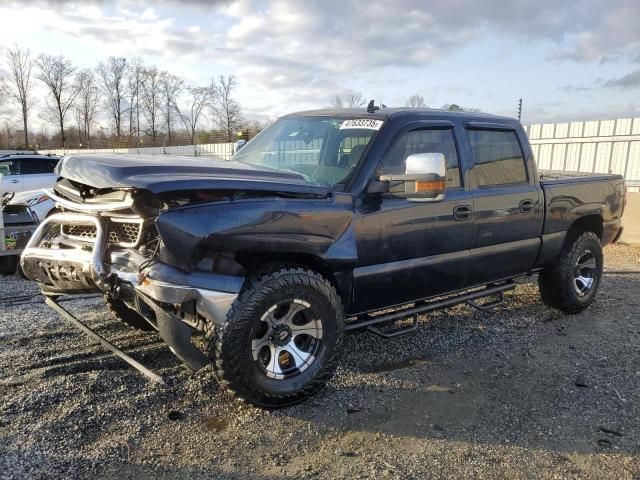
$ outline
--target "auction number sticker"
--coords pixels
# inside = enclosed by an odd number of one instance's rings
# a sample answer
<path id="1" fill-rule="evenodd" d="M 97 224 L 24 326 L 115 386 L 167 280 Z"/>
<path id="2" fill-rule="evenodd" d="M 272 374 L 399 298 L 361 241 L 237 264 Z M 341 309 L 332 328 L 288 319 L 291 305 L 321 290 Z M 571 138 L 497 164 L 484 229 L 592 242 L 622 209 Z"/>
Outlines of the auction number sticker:
<path id="1" fill-rule="evenodd" d="M 352 119 L 350 120 L 346 120 L 341 123 L 340 129 L 364 129 L 379 130 L 383 123 L 383 120 L 367 119 Z"/>

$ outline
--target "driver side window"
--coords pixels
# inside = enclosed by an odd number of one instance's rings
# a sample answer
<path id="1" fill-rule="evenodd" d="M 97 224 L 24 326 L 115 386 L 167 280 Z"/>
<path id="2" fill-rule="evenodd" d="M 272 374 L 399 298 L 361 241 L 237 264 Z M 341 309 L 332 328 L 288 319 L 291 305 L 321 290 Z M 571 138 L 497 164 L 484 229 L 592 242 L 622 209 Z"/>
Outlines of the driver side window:
<path id="1" fill-rule="evenodd" d="M 406 166 L 406 158 L 410 155 L 416 153 L 440 153 L 444 155 L 447 167 L 447 178 L 446 185 L 447 189 L 458 188 L 462 186 L 458 155 L 452 129 L 448 128 L 427 128 L 406 132 L 399 137 L 393 146 L 383 158 L 380 174 L 404 174 Z"/>

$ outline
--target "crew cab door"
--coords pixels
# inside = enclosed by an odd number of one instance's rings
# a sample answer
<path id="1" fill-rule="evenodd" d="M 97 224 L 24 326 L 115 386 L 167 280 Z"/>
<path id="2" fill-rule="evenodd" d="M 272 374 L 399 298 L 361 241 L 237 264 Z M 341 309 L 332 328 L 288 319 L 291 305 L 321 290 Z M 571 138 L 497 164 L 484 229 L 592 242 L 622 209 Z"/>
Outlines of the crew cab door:
<path id="1" fill-rule="evenodd" d="M 505 278 L 526 272 L 534 266 L 539 251 L 543 216 L 543 195 L 531 164 L 532 160 L 527 147 L 525 156 L 526 139 L 520 137 L 523 133 L 511 125 L 468 123 L 466 129 L 472 162 L 470 177 L 473 198 L 474 232 L 469 275 L 467 286 Z"/>
<path id="2" fill-rule="evenodd" d="M 370 212 L 361 218 L 362 225 L 379 224 L 380 237 L 377 243 L 369 242 L 370 249 L 375 248 L 374 254 L 378 262 L 354 269 L 354 311 L 364 311 L 413 301 L 464 287 L 473 230 L 473 219 L 471 214 L 472 200 L 470 192 L 463 187 L 460 160 L 453 123 L 442 121 L 421 121 L 412 123 L 399 133 L 383 157 L 374 179 L 383 175 L 404 174 L 408 155 L 416 153 L 443 153 L 447 164 L 447 187 L 444 200 L 433 202 L 413 201 L 390 193 L 378 194 L 365 194 L 365 207 Z"/>
<path id="3" fill-rule="evenodd" d="M 0 161 L 0 171 L 3 175 L 2 182 L 0 185 L 0 197 L 3 193 L 12 192 L 18 193 L 23 191 L 23 184 L 22 179 L 19 174 L 19 160 L 15 159 L 5 159 Z"/>

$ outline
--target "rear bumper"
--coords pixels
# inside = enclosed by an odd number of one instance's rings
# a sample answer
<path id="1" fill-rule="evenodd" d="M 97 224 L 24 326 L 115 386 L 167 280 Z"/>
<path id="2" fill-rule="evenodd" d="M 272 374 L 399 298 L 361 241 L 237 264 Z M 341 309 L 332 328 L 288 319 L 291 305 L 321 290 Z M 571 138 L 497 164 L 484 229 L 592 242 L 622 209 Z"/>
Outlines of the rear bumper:
<path id="1" fill-rule="evenodd" d="M 623 231 L 623 227 L 620 219 L 616 219 L 604 223 L 603 228 L 603 232 L 601 242 L 603 246 L 605 246 L 617 242 L 620 238 Z"/>
<path id="2" fill-rule="evenodd" d="M 21 257 L 21 265 L 26 277 L 39 283 L 45 294 L 68 294 L 94 292 L 114 293 L 124 289 L 130 292 L 142 294 L 146 298 L 162 304 L 179 305 L 194 300 L 197 312 L 218 326 L 225 326 L 227 312 L 238 295 L 244 278 L 202 272 L 186 273 L 161 263 L 156 263 L 141 270 L 140 266 L 146 259 L 133 251 L 107 252 L 106 234 L 101 219 L 91 215 L 62 213 L 53 215 L 45 220 L 38 228 L 30 240 Z M 51 248 L 46 239 L 47 232 L 61 224 L 68 225 L 94 225 L 96 229 L 96 238 L 90 249 L 73 249 Z"/>

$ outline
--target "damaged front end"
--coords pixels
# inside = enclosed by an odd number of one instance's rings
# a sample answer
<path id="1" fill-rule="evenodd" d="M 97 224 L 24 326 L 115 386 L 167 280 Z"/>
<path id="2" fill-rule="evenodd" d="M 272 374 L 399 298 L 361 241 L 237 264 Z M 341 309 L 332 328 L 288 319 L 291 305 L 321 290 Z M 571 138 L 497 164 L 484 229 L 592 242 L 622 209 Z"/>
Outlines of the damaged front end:
<path id="1" fill-rule="evenodd" d="M 167 207 L 154 194 L 134 189 L 97 189 L 63 179 L 47 194 L 56 202 L 58 211 L 43 221 L 30 240 L 21 258 L 22 270 L 29 279 L 38 282 L 44 295 L 52 296 L 86 293 L 101 293 L 117 299 L 136 312 L 155 328 L 176 355 L 195 371 L 208 363 L 207 357 L 191 343 L 191 335 L 194 330 L 203 330 L 207 321 L 220 328 L 225 325 L 228 312 L 241 289 L 244 277 L 216 273 L 209 271 L 186 271 L 158 261 L 162 243 L 155 222 L 159 214 Z"/>

